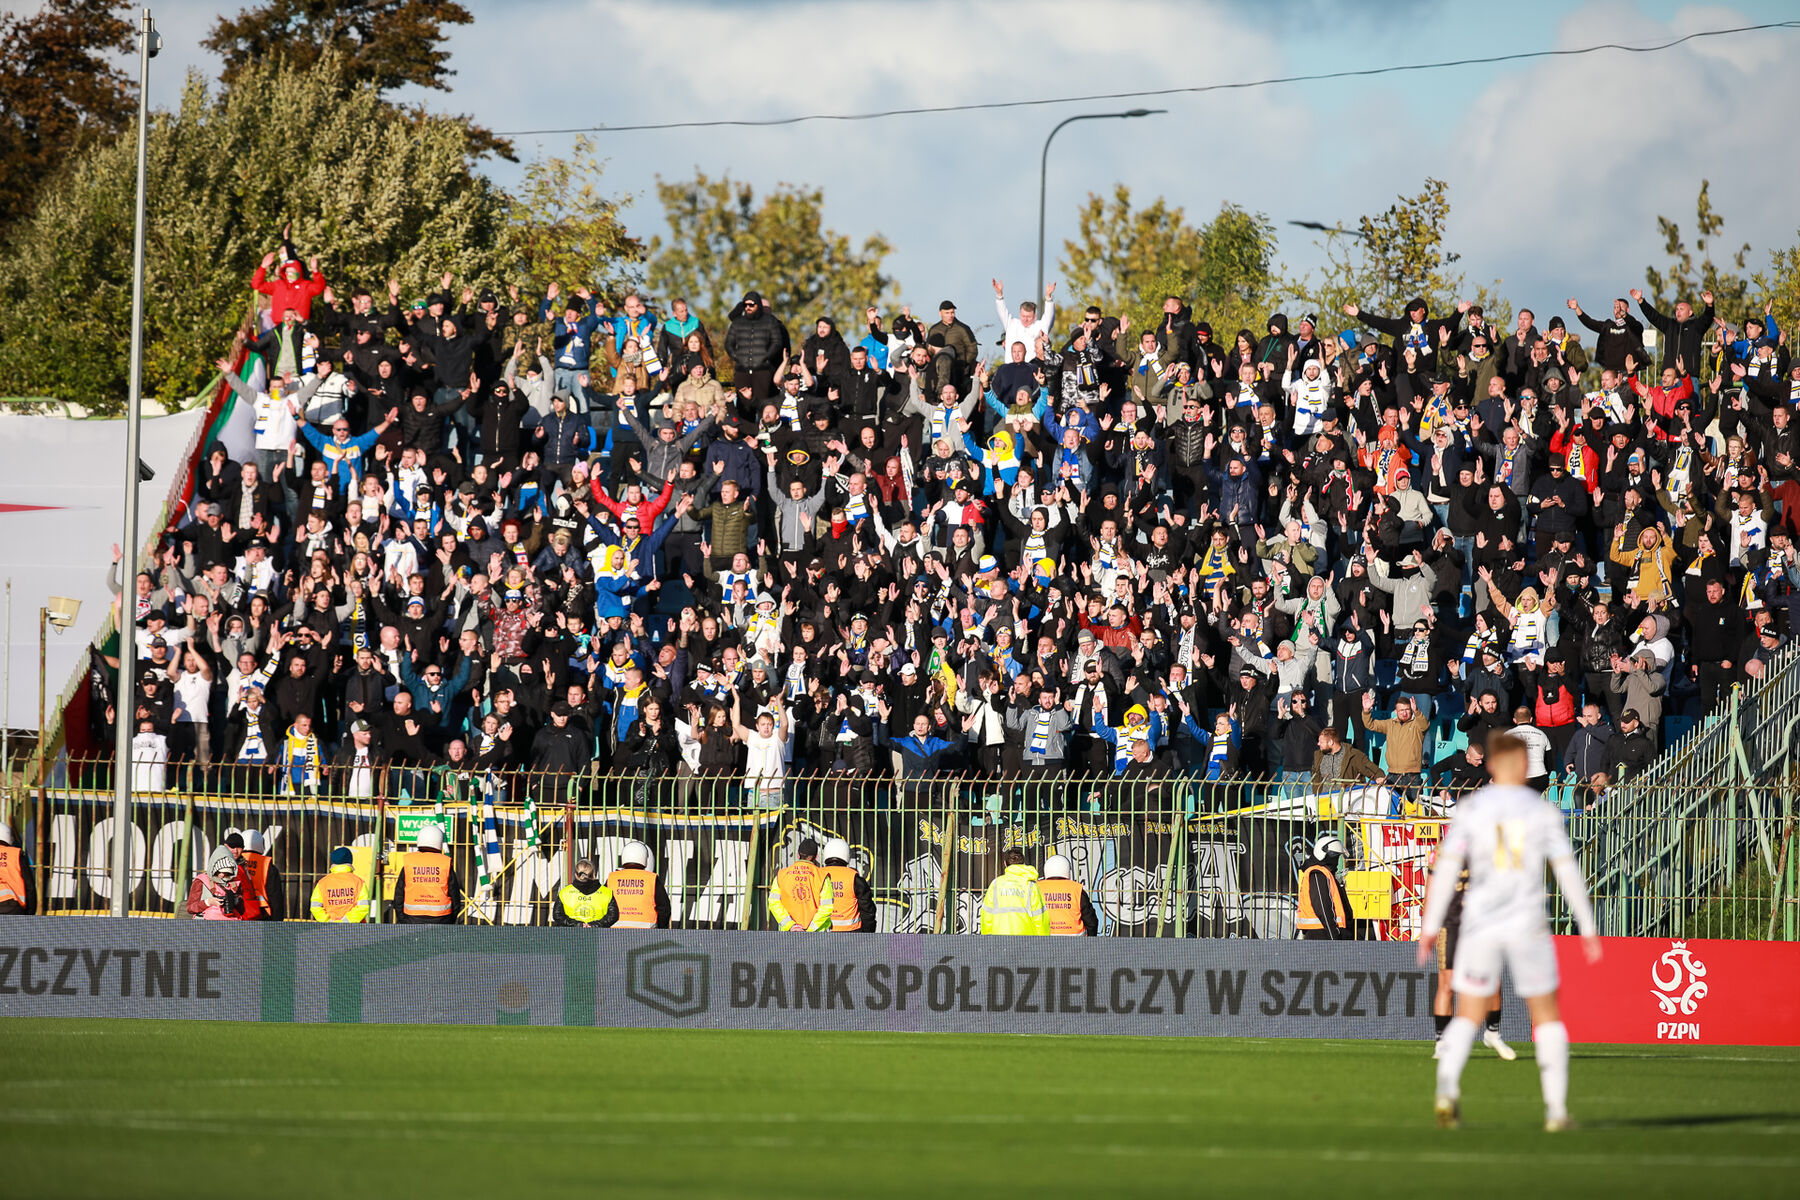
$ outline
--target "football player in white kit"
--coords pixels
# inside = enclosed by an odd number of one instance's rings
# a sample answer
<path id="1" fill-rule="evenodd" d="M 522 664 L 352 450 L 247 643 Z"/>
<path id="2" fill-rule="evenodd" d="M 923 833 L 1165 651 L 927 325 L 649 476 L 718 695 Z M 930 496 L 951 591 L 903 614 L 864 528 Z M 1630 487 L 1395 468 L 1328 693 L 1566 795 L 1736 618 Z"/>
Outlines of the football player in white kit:
<path id="1" fill-rule="evenodd" d="M 1569 1043 L 1557 1003 L 1558 970 L 1545 907 L 1545 867 L 1553 871 L 1580 931 L 1587 961 L 1596 963 L 1602 954 L 1587 890 L 1558 809 L 1525 785 L 1529 769 L 1526 743 L 1508 733 L 1496 732 L 1487 741 L 1487 763 L 1493 782 L 1459 803 L 1440 847 L 1428 888 L 1425 917 L 1417 945 L 1420 966 L 1428 965 L 1463 867 L 1469 870 L 1453 973 L 1457 1012 L 1445 1032 L 1437 1069 L 1435 1112 L 1439 1127 L 1454 1128 L 1460 1124 L 1460 1077 L 1491 1001 L 1498 991 L 1503 963 L 1531 1016 L 1548 1131 L 1570 1128 L 1566 1107 Z"/>

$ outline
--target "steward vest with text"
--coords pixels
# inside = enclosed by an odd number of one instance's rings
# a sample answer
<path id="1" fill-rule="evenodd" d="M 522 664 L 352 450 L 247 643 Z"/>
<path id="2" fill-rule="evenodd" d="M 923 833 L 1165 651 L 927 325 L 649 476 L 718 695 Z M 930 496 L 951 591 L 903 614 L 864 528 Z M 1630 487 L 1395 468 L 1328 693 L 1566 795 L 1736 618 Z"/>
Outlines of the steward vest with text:
<path id="1" fill-rule="evenodd" d="M 618 929 L 652 929 L 657 927 L 656 894 L 656 876 L 654 872 L 639 868 L 621 867 L 610 873 L 604 886 L 619 906 L 619 918 L 614 927 Z"/>
<path id="2" fill-rule="evenodd" d="M 320 879 L 315 890 L 318 906 L 324 921 L 341 923 L 346 921 L 366 919 L 369 899 L 364 880 L 353 872 L 334 872 Z M 352 912 L 361 909 L 362 917 L 351 917 Z"/>
<path id="3" fill-rule="evenodd" d="M 1058 878 L 1039 879 L 1038 886 L 1043 896 L 1050 927 L 1049 931 L 1052 936 L 1083 936 L 1085 932 L 1082 915 L 1083 886 L 1077 881 Z"/>
<path id="4" fill-rule="evenodd" d="M 777 873 L 776 890 L 781 903 L 792 923 L 802 929 L 810 928 L 818 912 L 818 897 L 824 877 L 823 869 L 811 862 L 802 859 Z"/>
<path id="5" fill-rule="evenodd" d="M 565 912 L 570 919 L 582 925 L 592 925 L 602 920 L 613 903 L 613 895 L 607 887 L 601 886 L 590 895 L 583 892 L 572 883 L 564 885 L 557 893 Z"/>
<path id="6" fill-rule="evenodd" d="M 23 907 L 26 900 L 23 869 L 23 853 L 18 847 L 0 846 L 0 903 L 13 902 Z"/>
<path id="7" fill-rule="evenodd" d="M 843 931 L 856 932 L 861 930 L 863 917 L 855 893 L 856 871 L 848 865 L 828 865 L 822 868 L 823 878 L 830 883 L 832 903 L 830 927 L 832 931 Z"/>
<path id="8" fill-rule="evenodd" d="M 245 896 L 245 919 L 257 919 L 265 912 L 269 912 L 270 917 L 277 920 L 283 919 L 286 915 L 271 912 L 267 895 L 267 882 L 271 861 L 268 855 L 245 850 L 241 862 L 246 877 Z"/>
<path id="9" fill-rule="evenodd" d="M 451 860 L 446 854 L 432 852 L 416 851 L 407 855 L 404 867 L 404 912 L 406 916 L 427 917 L 446 917 L 451 912 L 452 904 L 449 884 L 451 869 Z"/>

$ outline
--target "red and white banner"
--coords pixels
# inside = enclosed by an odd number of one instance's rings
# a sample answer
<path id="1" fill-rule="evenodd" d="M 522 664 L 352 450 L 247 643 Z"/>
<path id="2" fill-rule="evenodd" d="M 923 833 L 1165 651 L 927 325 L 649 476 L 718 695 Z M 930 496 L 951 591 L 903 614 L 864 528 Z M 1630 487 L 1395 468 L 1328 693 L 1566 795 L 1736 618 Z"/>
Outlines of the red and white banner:
<path id="1" fill-rule="evenodd" d="M 1369 923 L 1376 941 L 1414 941 L 1423 923 L 1425 891 L 1436 852 L 1448 821 L 1383 820 L 1371 819 L 1360 822 L 1367 869 L 1392 873 L 1392 905 L 1390 919 Z"/>
<path id="2" fill-rule="evenodd" d="M 1603 960 L 1591 967 L 1583 956 L 1579 937 L 1557 937 L 1556 942 L 1561 979 L 1560 1008 L 1572 1042 L 1587 1043 L 1738 1045 L 1800 1045 L 1800 943 L 1658 938 L 1605 938 Z"/>

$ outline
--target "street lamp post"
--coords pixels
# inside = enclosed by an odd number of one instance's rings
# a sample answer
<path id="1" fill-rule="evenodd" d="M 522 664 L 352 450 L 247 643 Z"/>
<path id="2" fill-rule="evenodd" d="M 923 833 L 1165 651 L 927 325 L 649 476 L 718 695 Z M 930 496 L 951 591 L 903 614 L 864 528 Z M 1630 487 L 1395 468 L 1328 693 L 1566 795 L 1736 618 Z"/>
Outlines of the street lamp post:
<path id="1" fill-rule="evenodd" d="M 131 715 L 134 710 L 135 625 L 132 606 L 140 548 L 138 542 L 138 505 L 140 482 L 140 429 L 142 394 L 142 369 L 147 166 L 148 64 L 162 46 L 148 6 L 142 12 L 140 35 L 140 70 L 129 389 L 126 421 L 127 443 L 123 480 L 125 488 L 121 602 L 119 616 L 121 638 L 119 683 L 115 696 L 115 767 L 111 914 L 119 917 L 128 916 L 131 869 L 131 748 L 135 730 Z"/>
<path id="2" fill-rule="evenodd" d="M 1168 111 L 1139 108 L 1122 112 L 1089 114 L 1080 114 L 1066 118 L 1052 129 L 1043 146 L 1040 165 L 1040 214 L 1037 253 L 1037 286 L 1033 298 L 1034 302 L 1040 302 L 1044 289 L 1044 272 L 1045 222 L 1047 179 L 1047 155 L 1052 141 L 1060 130 L 1069 124 L 1078 121 L 1100 119 L 1134 119 Z"/>

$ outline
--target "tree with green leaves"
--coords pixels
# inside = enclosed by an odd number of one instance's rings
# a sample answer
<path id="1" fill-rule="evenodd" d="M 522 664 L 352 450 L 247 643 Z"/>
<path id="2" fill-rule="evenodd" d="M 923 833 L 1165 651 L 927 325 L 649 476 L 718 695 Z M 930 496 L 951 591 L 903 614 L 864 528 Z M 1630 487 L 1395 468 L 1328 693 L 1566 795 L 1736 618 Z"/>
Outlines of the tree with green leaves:
<path id="1" fill-rule="evenodd" d="M 553 282 L 572 293 L 576 286 L 586 285 L 615 309 L 627 293 L 641 285 L 645 246 L 627 231 L 620 214 L 631 198 L 618 199 L 602 191 L 603 163 L 595 159 L 592 138 L 578 136 L 568 157 L 542 157 L 526 164 L 523 180 L 508 196 L 503 247 L 504 258 L 514 281 L 541 296 Z"/>
<path id="2" fill-rule="evenodd" d="M 848 236 L 823 227 L 823 191 L 781 184 L 758 200 L 751 185 L 699 174 L 692 180 L 673 183 L 659 179 L 657 187 L 671 236 L 650 241 L 649 286 L 661 299 L 684 298 L 713 329 L 723 329 L 729 312 L 747 290 L 759 290 L 772 311 L 784 321 L 810 322 L 823 315 L 834 319 L 841 329 L 855 327 L 865 307 L 889 302 L 898 295 L 895 281 L 881 270 L 891 245 L 878 233 L 868 235 L 858 248 Z"/>
<path id="3" fill-rule="evenodd" d="M 33 15 L 0 14 L 0 239 L 29 213 L 41 186 L 69 159 L 127 127 L 136 104 L 136 85 L 117 68 L 111 57 L 134 48 L 133 25 L 121 15 L 130 6 L 120 0 L 50 0 Z"/>
<path id="4" fill-rule="evenodd" d="M 445 47 L 445 26 L 473 24 L 474 17 L 458 0 L 267 0 L 263 3 L 240 11 L 235 17 L 219 17 L 202 45 L 222 58 L 221 80 L 230 87 L 246 69 L 280 59 L 302 69 L 314 65 L 327 51 L 339 55 L 351 85 L 369 85 L 383 95 L 408 86 L 447 91 L 450 53 Z M 512 145 L 466 118 L 462 119 L 478 152 L 514 158 Z M 424 109 L 411 110 L 422 117 Z"/>
<path id="5" fill-rule="evenodd" d="M 333 49 L 305 69 L 282 63 L 247 66 L 229 89 L 213 93 L 197 75 L 189 75 L 178 114 L 154 113 L 149 138 L 144 385 L 148 396 L 188 397 L 201 385 L 251 304 L 250 275 L 291 217 L 295 244 L 319 255 L 326 278 L 343 294 L 356 282 L 379 288 L 391 277 L 420 295 L 447 269 L 471 283 L 504 283 L 498 254 L 504 197 L 475 171 L 466 127 L 457 119 L 407 113 L 381 100 L 373 86 L 353 84 L 345 59 Z M 0 393 L 56 395 L 107 413 L 121 408 L 127 391 L 136 139 L 123 137 L 91 147 L 46 188 L 39 206 L 0 261 Z"/>
<path id="6" fill-rule="evenodd" d="M 1071 300 L 1126 314 L 1142 329 L 1157 324 L 1165 296 L 1176 295 L 1192 303 L 1196 316 L 1223 327 L 1259 327 L 1266 319 L 1276 239 L 1273 223 L 1262 213 L 1252 213 L 1227 201 L 1209 224 L 1197 229 L 1189 225 L 1181 208 L 1169 206 L 1161 196 L 1145 208 L 1133 209 L 1129 189 L 1120 183 L 1109 200 L 1091 193 L 1079 212 L 1078 240 L 1065 241 L 1061 269 Z"/>
<path id="7" fill-rule="evenodd" d="M 295 67 L 308 68 L 330 49 L 344 58 L 347 78 L 354 84 L 369 84 L 382 94 L 408 85 L 447 91 L 449 52 L 443 47 L 445 25 L 470 25 L 474 17 L 456 0 L 268 0 L 264 3 L 241 11 L 234 17 L 219 16 L 202 45 L 222 58 L 221 80 L 232 85 L 245 70 L 283 56 Z"/>
<path id="8" fill-rule="evenodd" d="M 1666 272 L 1651 266 L 1646 269 L 1647 290 L 1652 302 L 1659 310 L 1669 311 L 1676 300 L 1685 299 L 1693 302 L 1704 292 L 1712 292 L 1717 313 L 1728 320 L 1741 321 L 1748 311 L 1751 282 L 1744 274 L 1751 247 L 1747 242 L 1732 252 L 1729 263 L 1723 267 L 1713 261 L 1709 247 L 1720 237 L 1725 219 L 1711 205 L 1708 180 L 1701 181 L 1696 204 L 1696 235 L 1692 250 L 1687 245 L 1679 224 L 1659 214 L 1657 222 L 1670 261 Z M 1702 256 L 1697 264 L 1695 254 Z"/>
<path id="9" fill-rule="evenodd" d="M 1285 283 L 1281 290 L 1300 297 L 1305 306 L 1319 314 L 1341 313 L 1345 305 L 1356 305 L 1371 312 L 1398 316 L 1411 298 L 1423 296 L 1432 314 L 1449 313 L 1463 298 L 1482 305 L 1486 320 L 1503 328 L 1512 321 L 1511 305 L 1497 295 L 1498 281 L 1468 294 L 1463 273 L 1453 268 L 1460 256 L 1445 245 L 1444 229 L 1451 209 L 1446 183 L 1427 177 L 1419 194 L 1399 197 L 1384 213 L 1362 216 L 1345 232 L 1328 234 L 1323 244 L 1327 262 L 1318 275 Z"/>

